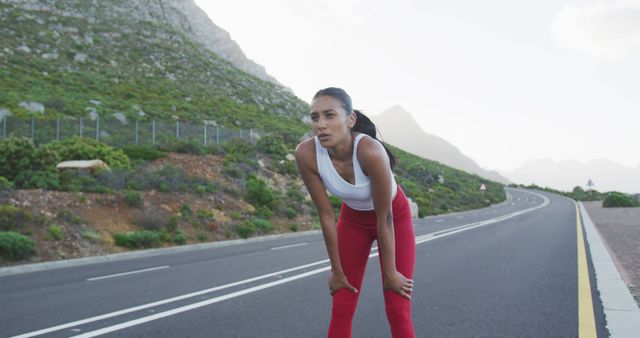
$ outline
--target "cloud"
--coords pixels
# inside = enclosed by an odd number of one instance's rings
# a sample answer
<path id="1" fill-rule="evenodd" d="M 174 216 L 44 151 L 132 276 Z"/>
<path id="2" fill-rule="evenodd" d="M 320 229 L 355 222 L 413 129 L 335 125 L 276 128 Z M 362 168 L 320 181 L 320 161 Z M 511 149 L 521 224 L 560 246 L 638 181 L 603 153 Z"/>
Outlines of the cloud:
<path id="1" fill-rule="evenodd" d="M 565 47 L 578 50 L 602 59 L 611 60 L 618 60 L 640 52 L 640 0 L 611 0 L 605 1 L 601 0 L 582 7 L 566 6 L 558 12 L 551 28 L 554 37 L 559 44 Z"/>

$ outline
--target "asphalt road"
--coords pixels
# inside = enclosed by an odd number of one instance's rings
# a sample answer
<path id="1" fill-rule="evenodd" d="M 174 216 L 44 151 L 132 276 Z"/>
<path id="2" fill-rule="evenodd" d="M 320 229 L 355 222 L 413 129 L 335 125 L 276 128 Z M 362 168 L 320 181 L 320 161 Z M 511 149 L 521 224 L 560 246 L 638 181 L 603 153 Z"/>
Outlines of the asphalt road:
<path id="1" fill-rule="evenodd" d="M 322 237 L 319 233 L 222 247 L 0 277 L 0 336 L 92 337 L 101 335 L 111 337 L 326 337 L 331 304 L 326 281 L 329 267 Z M 578 265 L 576 219 L 576 206 L 571 200 L 548 193 L 508 189 L 509 199 L 504 203 L 483 209 L 415 220 L 417 251 L 413 300 L 413 317 L 417 337 L 578 337 Z M 353 337 L 391 337 L 384 310 L 379 262 L 374 248 L 367 270 L 354 323 Z M 607 337 L 601 305 L 596 291 L 592 291 L 596 328 L 600 337 Z"/>

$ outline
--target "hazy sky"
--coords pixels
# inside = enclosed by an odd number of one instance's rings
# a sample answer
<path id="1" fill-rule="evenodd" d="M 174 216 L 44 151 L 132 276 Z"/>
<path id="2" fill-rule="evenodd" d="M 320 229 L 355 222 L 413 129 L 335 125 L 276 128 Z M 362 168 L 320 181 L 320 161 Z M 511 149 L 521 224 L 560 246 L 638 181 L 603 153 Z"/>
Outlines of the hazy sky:
<path id="1" fill-rule="evenodd" d="M 328 86 L 340 86 L 351 94 L 355 107 L 375 116 L 396 103 L 411 112 L 425 131 L 443 137 L 487 169 L 512 170 L 527 159 L 546 157 L 584 161 L 605 158 L 630 166 L 640 166 L 640 5 L 640 0 L 597 1 L 593 0 L 496 0 L 488 1 L 466 0 L 428 1 L 420 0 L 195 0 L 216 24 L 227 31 L 249 58 L 266 67 L 267 72 L 292 89 L 298 97 L 308 102 L 318 89 Z"/>

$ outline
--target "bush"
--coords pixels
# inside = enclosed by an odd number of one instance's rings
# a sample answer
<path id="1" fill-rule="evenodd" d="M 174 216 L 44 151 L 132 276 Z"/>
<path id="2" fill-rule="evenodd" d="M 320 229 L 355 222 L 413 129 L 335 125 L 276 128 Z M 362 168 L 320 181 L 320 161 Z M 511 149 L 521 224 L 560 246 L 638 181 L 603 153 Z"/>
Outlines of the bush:
<path id="1" fill-rule="evenodd" d="M 0 191 L 10 190 L 14 189 L 14 184 L 10 181 L 5 178 L 6 177 L 0 176 Z"/>
<path id="2" fill-rule="evenodd" d="M 251 224 L 256 228 L 263 232 L 269 232 L 273 229 L 273 225 L 269 221 L 261 219 L 255 219 L 251 220 Z"/>
<path id="3" fill-rule="evenodd" d="M 287 146 L 285 144 L 282 136 L 277 134 L 272 134 L 260 138 L 257 142 L 257 149 L 262 153 L 274 159 L 280 160 L 284 158 L 288 152 Z"/>
<path id="4" fill-rule="evenodd" d="M 8 231 L 0 231 L 0 257 L 12 261 L 16 261 L 26 259 L 35 254 L 35 242 L 31 239 L 16 232 Z"/>
<path id="5" fill-rule="evenodd" d="M 223 147 L 227 155 L 235 155 L 239 157 L 250 157 L 255 155 L 256 151 L 255 147 L 248 141 L 238 138 L 233 138 L 224 144 Z"/>
<path id="6" fill-rule="evenodd" d="M 235 227 L 235 231 L 239 236 L 243 238 L 247 238 L 254 234 L 256 230 L 256 228 L 254 224 L 250 222 L 246 221 L 239 224 Z"/>
<path id="7" fill-rule="evenodd" d="M 31 215 L 27 213 L 23 210 L 19 208 L 9 205 L 0 205 L 0 231 L 7 231 L 20 229 L 22 226 L 31 220 Z"/>
<path id="8" fill-rule="evenodd" d="M 124 247 L 133 248 L 145 248 L 157 246 L 163 243 L 163 238 L 162 233 L 155 231 L 145 230 L 140 231 L 123 233 L 115 233 L 113 236 L 116 245 Z"/>
<path id="9" fill-rule="evenodd" d="M 256 217 L 264 219 L 270 219 L 273 213 L 270 208 L 269 208 L 266 206 L 261 206 L 257 208 L 255 213 L 254 214 Z"/>
<path id="10" fill-rule="evenodd" d="M 294 209 L 290 207 L 286 207 L 284 210 L 284 214 L 288 219 L 292 219 L 298 216 L 298 212 Z"/>
<path id="11" fill-rule="evenodd" d="M 289 224 L 289 230 L 293 232 L 297 232 L 299 227 L 300 226 L 296 223 L 293 223 Z"/>
<path id="12" fill-rule="evenodd" d="M 136 191 L 126 191 L 124 194 L 124 199 L 126 203 L 130 206 L 139 208 L 143 206 L 143 198 L 141 193 Z"/>
<path id="13" fill-rule="evenodd" d="M 604 200 L 602 205 L 606 208 L 619 207 L 640 207 L 640 202 L 632 197 L 628 195 L 618 192 L 610 192 Z"/>
<path id="14" fill-rule="evenodd" d="M 171 215 L 165 225 L 165 229 L 171 233 L 175 232 L 178 228 L 180 218 L 180 214 L 176 213 L 172 215 Z"/>
<path id="15" fill-rule="evenodd" d="M 264 180 L 255 177 L 251 177 L 247 182 L 246 187 L 246 200 L 250 203 L 257 207 L 264 206 L 272 208 L 275 200 L 273 193 Z"/>
<path id="16" fill-rule="evenodd" d="M 135 145 L 128 145 L 121 148 L 124 153 L 130 160 L 135 162 L 152 161 L 165 157 L 167 153 L 153 146 Z"/>
<path id="17" fill-rule="evenodd" d="M 49 226 L 48 230 L 48 234 L 52 240 L 61 240 L 62 238 L 62 229 L 58 226 L 54 224 L 53 224 Z"/>
<path id="18" fill-rule="evenodd" d="M 173 237 L 174 244 L 183 245 L 187 243 L 187 235 L 181 230 L 177 230 Z"/>
<path id="19" fill-rule="evenodd" d="M 44 147 L 36 147 L 30 139 L 24 138 L 9 138 L 0 141 L 0 175 L 12 182 L 19 188 L 58 188 L 59 182 L 56 166 L 60 159 L 59 154 Z"/>
<path id="20" fill-rule="evenodd" d="M 208 235 L 205 233 L 198 233 L 196 236 L 197 240 L 203 242 L 208 240 Z"/>
<path id="21" fill-rule="evenodd" d="M 99 159 L 105 162 L 112 169 L 122 169 L 131 170 L 131 164 L 129 158 L 122 150 L 114 148 L 97 140 L 83 137 L 74 136 L 74 137 L 59 141 L 55 141 L 45 145 L 46 148 L 55 152 L 59 155 L 62 160 L 84 160 Z"/>

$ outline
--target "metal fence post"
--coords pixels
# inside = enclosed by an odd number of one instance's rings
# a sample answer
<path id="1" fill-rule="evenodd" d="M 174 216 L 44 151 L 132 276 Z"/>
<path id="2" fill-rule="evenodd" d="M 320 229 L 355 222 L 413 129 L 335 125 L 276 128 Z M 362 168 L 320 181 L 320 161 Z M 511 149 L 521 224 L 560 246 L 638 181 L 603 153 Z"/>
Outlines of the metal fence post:
<path id="1" fill-rule="evenodd" d="M 249 133 L 250 137 L 250 142 L 253 142 L 253 128 L 250 128 L 250 135 Z"/>
<path id="2" fill-rule="evenodd" d="M 176 120 L 176 138 L 178 141 L 180 137 L 179 134 L 179 120 Z"/>
<path id="3" fill-rule="evenodd" d="M 216 123 L 216 144 L 219 144 L 219 127 Z"/>
<path id="4" fill-rule="evenodd" d="M 31 138 L 34 143 L 35 143 L 35 118 L 36 117 L 32 116 L 31 121 Z"/>
<path id="5" fill-rule="evenodd" d="M 80 125 L 79 136 L 82 137 L 83 137 L 83 117 L 80 117 Z"/>
<path id="6" fill-rule="evenodd" d="M 138 134 L 139 126 L 139 121 L 136 120 L 135 123 L 135 144 L 138 145 L 139 143 L 139 138 Z"/>
<path id="7" fill-rule="evenodd" d="M 152 120 L 152 144 L 155 145 L 155 120 Z"/>
<path id="8" fill-rule="evenodd" d="M 206 147 L 207 143 L 207 124 L 208 123 L 204 122 L 203 135 L 203 143 Z"/>
<path id="9" fill-rule="evenodd" d="M 57 116 L 56 121 L 56 141 L 59 141 L 60 139 L 60 118 L 61 117 Z"/>
<path id="10" fill-rule="evenodd" d="M 99 140 L 99 115 L 97 115 L 96 120 L 96 140 Z"/>

